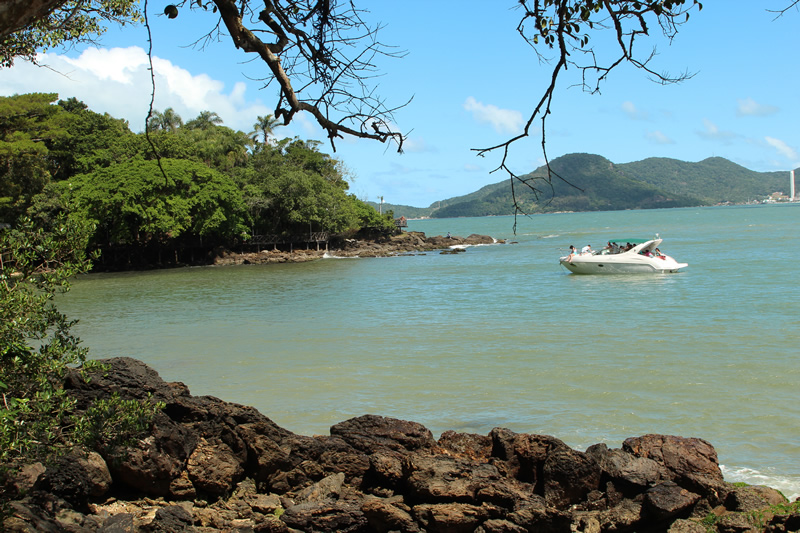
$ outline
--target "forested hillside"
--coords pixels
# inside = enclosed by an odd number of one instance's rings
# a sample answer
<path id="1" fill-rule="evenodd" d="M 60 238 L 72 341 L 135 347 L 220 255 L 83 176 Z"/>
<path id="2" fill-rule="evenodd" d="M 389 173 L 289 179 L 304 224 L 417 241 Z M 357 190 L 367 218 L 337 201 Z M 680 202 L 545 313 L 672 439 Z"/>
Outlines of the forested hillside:
<path id="1" fill-rule="evenodd" d="M 207 110 L 186 123 L 170 109 L 155 113 L 149 122 L 150 140 L 142 133 L 133 133 L 125 121 L 93 112 L 76 99 L 58 100 L 57 94 L 28 94 L 0 98 L 0 223 L 13 226 L 28 218 L 45 230 L 70 217 L 90 227 L 89 248 L 100 254 L 96 264 L 108 266 L 145 266 L 155 264 L 187 262 L 207 254 L 214 246 L 245 246 L 254 235 L 276 235 L 287 240 L 309 238 L 312 233 L 353 233 L 363 229 L 393 231 L 394 222 L 351 195 L 338 161 L 318 150 L 319 142 L 294 139 L 275 140 L 271 134 L 276 122 L 270 117 L 258 117 L 251 134 L 224 127 L 216 113 Z"/>
<path id="2" fill-rule="evenodd" d="M 546 176 L 546 167 L 521 177 L 536 188 L 536 193 L 519 181 L 515 185 L 516 201 L 524 212 L 586 211 L 659 208 L 744 202 L 763 199 L 775 191 L 788 191 L 788 172 L 754 172 L 722 158 L 711 158 L 695 163 L 663 158 L 651 158 L 638 162 L 615 164 L 601 156 L 588 154 L 569 154 L 553 160 L 550 165 L 555 174 L 551 184 L 539 179 Z M 504 181 L 484 187 L 474 193 L 437 202 L 428 208 L 430 217 L 438 218 L 472 216 L 508 215 L 515 212 L 510 180 Z M 410 217 L 415 208 L 407 210 L 400 206 L 394 206 L 395 214 Z"/>

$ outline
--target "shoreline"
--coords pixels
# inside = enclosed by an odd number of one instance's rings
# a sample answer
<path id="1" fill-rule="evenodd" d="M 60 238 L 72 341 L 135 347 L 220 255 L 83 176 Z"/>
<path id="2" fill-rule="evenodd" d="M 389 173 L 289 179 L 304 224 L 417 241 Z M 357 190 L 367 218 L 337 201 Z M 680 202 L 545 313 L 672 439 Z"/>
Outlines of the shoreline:
<path id="1" fill-rule="evenodd" d="M 332 425 L 329 435 L 302 436 L 280 427 L 258 410 L 209 396 L 193 396 L 182 382 L 165 382 L 152 368 L 133 358 L 106 359 L 110 371 L 83 382 L 76 371 L 67 379 L 66 388 L 78 401 L 78 410 L 86 409 L 93 400 L 117 392 L 124 399 L 151 399 L 166 403 L 147 434 L 130 448 L 105 453 L 79 451 L 46 467 L 34 465 L 17 480 L 18 497 L 8 503 L 10 513 L 3 523 L 6 531 L 160 531 L 309 533 L 323 531 L 365 532 L 478 532 L 482 533 L 655 531 L 673 533 L 788 532 L 800 528 L 800 502 L 791 503 L 773 488 L 724 482 L 713 445 L 699 438 L 651 434 L 628 438 L 618 450 L 599 443 L 577 452 L 554 436 L 516 433 L 499 427 L 484 435 L 446 431 L 437 439 L 420 423 L 367 414 Z"/>
<path id="2" fill-rule="evenodd" d="M 456 253 L 464 249 L 459 247 L 496 244 L 505 244 L 506 240 L 498 240 L 486 235 L 471 234 L 467 237 L 453 236 L 440 236 L 426 237 L 425 232 L 411 231 L 379 239 L 342 239 L 339 246 L 319 250 L 313 249 L 298 249 L 290 251 L 275 249 L 250 252 L 235 252 L 228 250 L 218 250 L 212 264 L 216 266 L 247 264 L 298 263 L 317 260 L 325 257 L 350 258 L 389 257 L 414 253 L 424 253 L 438 251 L 442 253 Z"/>

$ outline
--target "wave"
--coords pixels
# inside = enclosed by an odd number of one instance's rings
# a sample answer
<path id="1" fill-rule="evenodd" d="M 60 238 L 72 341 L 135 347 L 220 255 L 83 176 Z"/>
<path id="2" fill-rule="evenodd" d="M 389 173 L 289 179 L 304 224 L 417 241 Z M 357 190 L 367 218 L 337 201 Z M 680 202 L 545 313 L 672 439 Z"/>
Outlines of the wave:
<path id="1" fill-rule="evenodd" d="M 340 256 L 326 252 L 325 252 L 322 257 L 324 259 L 355 259 L 360 257 L 358 256 Z"/>
<path id="2" fill-rule="evenodd" d="M 761 472 L 752 468 L 720 465 L 720 468 L 726 481 L 733 482 L 742 482 L 752 485 L 764 485 L 778 490 L 791 501 L 800 498 L 800 478 L 791 476 L 782 475 Z"/>

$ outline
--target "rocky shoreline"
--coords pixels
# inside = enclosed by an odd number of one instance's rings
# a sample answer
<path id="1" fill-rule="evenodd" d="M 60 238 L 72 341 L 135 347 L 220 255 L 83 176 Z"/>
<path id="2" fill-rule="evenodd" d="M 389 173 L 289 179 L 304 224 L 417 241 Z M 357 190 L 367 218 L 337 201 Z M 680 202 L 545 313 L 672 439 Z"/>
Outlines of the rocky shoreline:
<path id="1" fill-rule="evenodd" d="M 506 241 L 499 241 L 489 236 L 473 234 L 467 237 L 451 236 L 438 236 L 428 237 L 422 232 L 411 231 L 376 239 L 342 239 L 335 241 L 329 249 L 318 250 L 314 248 L 305 249 L 299 248 L 288 251 L 275 248 L 249 252 L 234 252 L 224 249 L 217 250 L 213 261 L 213 265 L 292 263 L 306 262 L 321 259 L 326 255 L 338 257 L 387 257 L 399 255 L 425 253 L 435 251 L 442 253 L 457 253 L 464 250 L 464 246 L 495 244 L 502 244 Z"/>
<path id="2" fill-rule="evenodd" d="M 110 370 L 86 383 L 75 372 L 65 384 L 82 409 L 93 399 L 118 393 L 124 398 L 152 398 L 167 405 L 156 417 L 151 432 L 122 455 L 102 456 L 93 452 L 76 452 L 51 466 L 31 465 L 16 481 L 17 498 L 7 504 L 3 531 L 212 532 L 405 532 L 478 533 L 667 531 L 672 533 L 800 531 L 800 512 L 775 489 L 724 482 L 713 446 L 701 439 L 649 434 L 627 439 L 618 450 L 599 443 L 582 452 L 572 449 L 553 436 L 515 433 L 498 427 L 486 435 L 445 432 L 438 440 L 421 424 L 367 414 L 332 426 L 329 436 L 301 436 L 281 428 L 255 409 L 207 396 L 192 396 L 185 384 L 165 382 L 146 364 L 130 358 L 107 359 Z"/>

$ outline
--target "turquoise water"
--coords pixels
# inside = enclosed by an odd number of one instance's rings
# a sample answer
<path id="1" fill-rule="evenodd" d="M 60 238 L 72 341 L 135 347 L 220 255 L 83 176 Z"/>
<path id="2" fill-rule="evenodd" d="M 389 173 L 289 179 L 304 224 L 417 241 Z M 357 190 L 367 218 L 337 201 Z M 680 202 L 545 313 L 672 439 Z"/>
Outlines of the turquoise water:
<path id="1" fill-rule="evenodd" d="M 303 264 L 197 268 L 84 276 L 59 303 L 68 315 L 81 321 L 76 329 L 95 357 L 132 356 L 149 363 L 167 380 L 186 382 L 193 394 L 207 394 L 256 407 L 280 425 L 301 434 L 327 434 L 330 425 L 367 412 L 421 422 L 437 434 L 449 429 L 485 434 L 495 427 L 553 435 L 580 449 L 600 441 L 617 448 L 625 438 L 652 432 L 705 438 L 717 448 L 727 480 L 769 484 L 791 495 L 800 495 L 800 366 L 800 309 L 798 283 L 800 252 L 795 245 L 800 205 L 782 205 L 540 215 L 519 218 L 515 236 L 512 217 L 409 221 L 409 228 L 431 235 L 485 233 L 515 244 L 474 247 L 459 255 L 429 254 L 378 259 L 329 259 Z M 559 267 L 557 259 L 571 245 L 600 247 L 608 237 L 650 237 L 658 231 L 665 240 L 661 250 L 690 265 L 683 273 L 646 276 L 574 276 Z"/>

